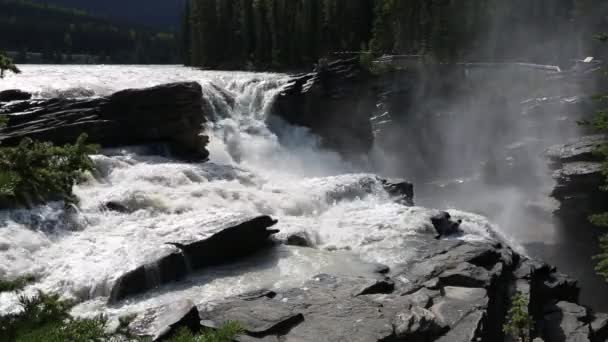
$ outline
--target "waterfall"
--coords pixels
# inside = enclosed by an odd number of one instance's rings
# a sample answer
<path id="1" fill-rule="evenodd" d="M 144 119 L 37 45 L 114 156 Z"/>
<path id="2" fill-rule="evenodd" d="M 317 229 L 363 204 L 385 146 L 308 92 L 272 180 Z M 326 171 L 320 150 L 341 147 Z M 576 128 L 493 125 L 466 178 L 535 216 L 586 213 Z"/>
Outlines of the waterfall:
<path id="1" fill-rule="evenodd" d="M 208 105 L 204 112 L 211 121 L 205 129 L 210 138 L 210 162 L 200 164 L 177 161 L 168 156 L 150 154 L 154 149 L 132 147 L 105 151 L 93 157 L 98 173 L 73 189 L 80 200 L 79 212 L 68 215 L 60 203 L 53 203 L 30 210 L 0 212 L 0 277 L 34 273 L 41 279 L 26 291 L 38 289 L 55 292 L 81 302 L 74 312 L 85 316 L 103 312 L 112 316 L 141 311 L 181 299 L 191 299 L 199 303 L 256 289 L 296 286 L 320 273 L 354 276 L 370 273 L 378 263 L 393 265 L 410 261 L 417 253 L 415 246 L 407 247 L 418 235 L 434 232 L 429 218 L 438 211 L 419 207 L 406 207 L 392 201 L 375 175 L 360 173 L 336 153 L 320 149 L 316 138 L 305 129 L 286 125 L 273 125 L 273 129 L 281 129 L 282 140 L 266 125 L 273 100 L 290 78 L 283 74 L 205 71 L 173 66 L 24 66 L 22 75 L 10 75 L 0 84 L 2 88 L 18 88 L 35 93 L 36 97 L 93 95 L 101 96 L 130 87 L 142 87 L 177 81 L 197 81 L 202 85 Z M 259 214 L 272 215 L 278 219 L 279 240 L 300 231 L 315 237 L 318 249 L 277 246 L 270 255 L 262 255 L 228 267 L 218 267 L 194 274 L 184 281 L 132 300 L 120 307 L 105 307 L 109 290 L 119 276 L 151 261 L 160 254 L 173 251 L 168 242 L 186 243 L 206 238 L 228 222 Z M 495 228 L 481 216 L 454 210 L 452 217 L 463 220 L 464 240 L 481 240 L 490 238 Z M 0 313 L 15 310 L 16 295 L 1 294 Z M 113 212 L 104 208 L 109 201 L 130 208 L 128 213 Z M 53 229 L 45 229 L 47 221 Z"/>

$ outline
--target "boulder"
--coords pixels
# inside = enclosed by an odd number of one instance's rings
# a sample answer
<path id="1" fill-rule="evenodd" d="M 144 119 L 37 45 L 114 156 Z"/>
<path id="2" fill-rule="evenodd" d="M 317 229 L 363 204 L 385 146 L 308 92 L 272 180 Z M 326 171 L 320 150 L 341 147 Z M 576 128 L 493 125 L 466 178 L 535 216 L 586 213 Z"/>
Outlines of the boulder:
<path id="1" fill-rule="evenodd" d="M 316 245 L 313 241 L 313 239 L 308 232 L 300 232 L 289 235 L 287 238 L 285 244 L 290 246 L 305 247 L 313 247 Z"/>
<path id="2" fill-rule="evenodd" d="M 172 305 L 171 310 L 164 310 L 156 319 L 156 323 L 159 328 L 153 335 L 152 342 L 169 340 L 179 329 L 186 328 L 195 333 L 201 330 L 201 326 L 199 312 L 195 304 L 189 301 L 184 301 Z"/>
<path id="3" fill-rule="evenodd" d="M 60 98 L 14 102 L 0 106 L 0 115 L 9 119 L 6 127 L 0 131 L 0 141 L 5 145 L 15 145 L 24 137 L 61 144 L 73 143 L 82 132 L 88 134 L 90 142 L 99 144 L 103 147 L 112 147 L 128 145 L 139 145 L 162 142 L 170 145 L 175 155 L 189 159 L 204 160 L 209 156 L 205 148 L 209 139 L 201 134 L 203 126 L 206 122 L 201 85 L 196 82 L 167 84 L 143 89 L 130 89 L 121 91 L 107 97 L 85 98 Z"/>
<path id="4" fill-rule="evenodd" d="M 408 310 L 396 314 L 392 322 L 394 329 L 394 338 L 399 340 L 416 342 L 417 341 L 423 342 L 428 340 L 433 337 L 440 336 L 448 327 L 442 324 L 437 318 L 434 313 L 424 308 L 414 306 Z"/>
<path id="5" fill-rule="evenodd" d="M 376 101 L 369 80 L 371 76 L 367 70 L 361 66 L 357 58 L 346 60 L 340 60 L 328 63 L 321 63 L 313 73 L 294 77 L 286 88 L 279 94 L 272 108 L 272 115 L 292 125 L 307 127 L 313 133 L 320 137 L 322 146 L 339 152 L 347 156 L 355 156 L 368 153 L 372 147 L 374 139 L 370 117 L 375 109 Z"/>
<path id="6" fill-rule="evenodd" d="M 8 90 L 0 91 L 0 103 L 4 102 L 19 101 L 28 100 L 32 98 L 32 94 L 16 89 L 10 89 Z"/>
<path id="7" fill-rule="evenodd" d="M 544 324 L 543 338 L 548 341 L 581 342 L 585 342 L 590 341 L 591 332 L 588 320 L 588 314 L 587 309 L 574 303 L 562 302 L 558 302 L 557 304 L 547 307 L 544 319 Z"/>
<path id="8" fill-rule="evenodd" d="M 112 288 L 109 303 L 115 303 L 131 296 L 140 294 L 166 284 L 180 280 L 187 276 L 192 271 L 237 261 L 271 245 L 269 237 L 279 231 L 267 229 L 278 222 L 267 216 L 261 216 L 220 231 L 207 239 L 188 244 L 171 243 L 180 250 L 163 255 L 154 262 L 139 267 L 119 277 Z"/>
<path id="9" fill-rule="evenodd" d="M 386 192 L 398 203 L 409 206 L 414 206 L 414 184 L 410 183 L 403 180 L 390 180 L 382 179 L 382 184 Z"/>
<path id="10" fill-rule="evenodd" d="M 439 214 L 432 217 L 431 221 L 437 233 L 437 238 L 439 238 L 452 235 L 461 234 L 462 230 L 460 228 L 461 220 L 455 221 L 451 220 L 451 215 L 447 212 L 443 212 Z"/>

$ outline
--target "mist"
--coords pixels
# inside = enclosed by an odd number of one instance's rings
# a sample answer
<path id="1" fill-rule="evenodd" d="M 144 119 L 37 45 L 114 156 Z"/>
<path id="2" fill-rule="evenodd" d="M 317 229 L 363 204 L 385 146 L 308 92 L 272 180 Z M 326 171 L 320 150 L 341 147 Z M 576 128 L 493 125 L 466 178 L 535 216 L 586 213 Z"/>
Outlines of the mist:
<path id="1" fill-rule="evenodd" d="M 594 103 L 589 99 L 597 90 L 594 83 L 575 78 L 598 66 L 579 61 L 600 52 L 588 29 L 577 28 L 579 23 L 569 23 L 565 26 L 538 17 L 550 6 L 538 6 L 538 13 L 529 13 L 530 8 L 513 6 L 506 2 L 495 8 L 486 30 L 473 39 L 471 53 L 456 63 L 419 66 L 402 72 L 398 82 L 388 85 L 389 98 L 381 101 L 373 160 L 380 174 L 405 178 L 415 183 L 416 205 L 445 209 L 457 208 L 484 215 L 499 227 L 500 233 L 530 256 L 555 263 L 561 271 L 577 276 L 583 288 L 582 302 L 599 307 L 607 307 L 608 300 L 598 304 L 596 294 L 608 290 L 605 282 L 595 274 L 591 260 L 593 254 L 589 246 L 595 244 L 592 231 L 582 232 L 580 228 L 565 224 L 554 213 L 560 205 L 551 195 L 555 182 L 546 154 L 548 147 L 566 142 L 581 135 L 583 130 L 577 122 L 593 113 Z"/>

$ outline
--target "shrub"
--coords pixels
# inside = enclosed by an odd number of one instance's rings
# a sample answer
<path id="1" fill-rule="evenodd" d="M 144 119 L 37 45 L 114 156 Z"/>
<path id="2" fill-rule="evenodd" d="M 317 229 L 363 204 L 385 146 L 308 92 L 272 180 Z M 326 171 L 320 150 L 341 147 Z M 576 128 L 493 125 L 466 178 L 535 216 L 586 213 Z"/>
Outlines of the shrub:
<path id="1" fill-rule="evenodd" d="M 36 281 L 36 277 L 32 275 L 27 275 L 12 280 L 0 279 L 0 293 L 5 292 L 18 291 L 23 289 L 27 285 L 35 281 Z"/>
<path id="2" fill-rule="evenodd" d="M 43 203 L 50 200 L 64 200 L 69 203 L 77 201 L 72 192 L 73 185 L 81 179 L 83 172 L 94 170 L 94 164 L 88 155 L 97 152 L 97 146 L 86 144 L 87 135 L 83 134 L 77 140 L 75 144 L 59 147 L 47 142 L 36 142 L 29 138 L 24 138 L 17 147 L 0 147 L 0 203 L 17 203 L 28 205 L 35 203 Z"/>
<path id="3" fill-rule="evenodd" d="M 504 333 L 511 336 L 516 339 L 520 339 L 522 342 L 526 342 L 530 341 L 530 331 L 533 324 L 533 320 L 528 311 L 528 299 L 521 293 L 517 293 L 512 299 L 511 306 L 507 315 L 507 323 L 504 324 L 503 329 Z"/>
<path id="4" fill-rule="evenodd" d="M 175 337 L 173 337 L 169 342 L 231 342 L 237 335 L 242 334 L 244 330 L 240 324 L 236 322 L 229 322 L 224 325 L 218 329 L 213 331 L 206 331 L 201 334 L 197 335 L 193 334 L 192 332 L 185 328 L 179 330 Z"/>
<path id="5" fill-rule="evenodd" d="M 41 341 L 50 342 L 77 341 L 104 341 L 109 335 L 105 332 L 107 320 L 102 316 L 92 319 L 78 319 L 70 316 L 69 312 L 73 305 L 71 302 L 60 300 L 58 295 L 47 295 L 39 292 L 37 296 L 30 298 L 24 296 L 20 297 L 20 304 L 23 309 L 21 313 L 0 318 L 0 340 L 5 341 L 28 342 L 37 342 Z"/>
<path id="6" fill-rule="evenodd" d="M 21 72 L 13 63 L 11 59 L 7 57 L 4 53 L 0 51 L 0 78 L 4 77 L 6 71 L 10 71 L 14 73 L 19 73 Z"/>

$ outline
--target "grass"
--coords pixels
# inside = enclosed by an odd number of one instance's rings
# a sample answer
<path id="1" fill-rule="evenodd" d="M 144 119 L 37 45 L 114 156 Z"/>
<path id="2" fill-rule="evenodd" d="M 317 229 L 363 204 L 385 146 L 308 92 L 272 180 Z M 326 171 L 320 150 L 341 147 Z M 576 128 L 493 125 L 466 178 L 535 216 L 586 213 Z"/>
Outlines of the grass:
<path id="1" fill-rule="evenodd" d="M 13 279 L 9 280 L 5 279 L 0 279 L 0 293 L 4 292 L 8 292 L 19 291 L 23 289 L 26 286 L 36 281 L 36 277 L 32 275 L 26 275 Z"/>
<path id="2" fill-rule="evenodd" d="M 206 331 L 201 334 L 194 334 L 186 328 L 180 329 L 174 337 L 169 342 L 231 342 L 235 337 L 244 332 L 244 330 L 240 324 L 236 322 L 229 322 L 216 330 L 210 331 Z"/>

